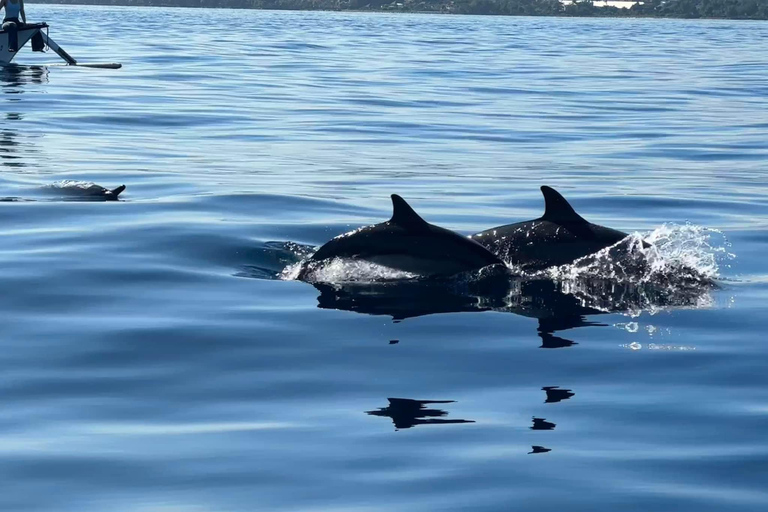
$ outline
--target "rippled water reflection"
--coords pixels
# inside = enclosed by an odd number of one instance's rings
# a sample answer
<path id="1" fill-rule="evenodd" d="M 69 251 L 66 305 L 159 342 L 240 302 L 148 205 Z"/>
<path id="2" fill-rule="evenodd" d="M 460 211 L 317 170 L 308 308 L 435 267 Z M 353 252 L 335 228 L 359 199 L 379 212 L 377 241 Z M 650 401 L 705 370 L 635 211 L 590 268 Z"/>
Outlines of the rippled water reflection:
<path id="1" fill-rule="evenodd" d="M 407 510 L 762 511 L 768 506 L 765 428 L 768 417 L 764 335 L 767 233 L 768 25 L 758 22 L 662 20 L 600 20 L 30 6 L 28 16 L 52 24 L 51 36 L 79 60 L 123 62 L 121 71 L 46 66 L 56 58 L 22 51 L 17 66 L 0 70 L 0 193 L 2 316 L 0 447 L 3 510 Z M 541 184 L 555 186 L 587 220 L 623 230 L 666 236 L 679 258 L 717 256 L 717 285 L 670 307 L 611 283 L 582 285 L 580 280 L 512 279 L 500 290 L 449 289 L 404 283 L 384 289 L 370 284 L 332 286 L 274 279 L 284 267 L 336 234 L 390 217 L 389 193 L 400 193 L 429 221 L 465 233 L 541 215 Z M 128 188 L 117 202 L 64 201 L 44 187 L 66 178 Z M 680 233 L 701 233 L 710 228 L 715 251 L 692 250 Z"/>

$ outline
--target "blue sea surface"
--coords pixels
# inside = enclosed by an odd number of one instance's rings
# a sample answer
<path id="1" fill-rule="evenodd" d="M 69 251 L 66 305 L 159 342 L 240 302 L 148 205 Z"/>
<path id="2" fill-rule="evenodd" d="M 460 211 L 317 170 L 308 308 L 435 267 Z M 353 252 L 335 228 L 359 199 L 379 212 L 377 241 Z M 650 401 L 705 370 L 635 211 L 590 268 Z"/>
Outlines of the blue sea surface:
<path id="1" fill-rule="evenodd" d="M 0 69 L 0 438 L 0 510 L 61 512 L 428 511 L 740 512 L 768 510 L 768 307 L 768 24 L 760 22 L 635 19 L 581 19 L 27 5 L 29 20 L 50 22 L 50 36 L 81 62 L 122 62 L 121 71 L 56 66 L 57 55 L 20 51 L 12 67 Z M 392 193 L 401 194 L 426 220 L 465 234 L 542 215 L 541 185 L 554 186 L 591 222 L 672 242 L 669 256 L 714 276 L 715 285 L 682 302 L 629 296 L 614 282 L 597 292 L 523 284 L 503 306 L 460 298 L 456 303 L 415 286 L 384 298 L 277 277 L 298 258 L 295 247 L 316 246 L 345 231 L 390 218 Z M 61 197 L 49 186 L 64 179 L 127 187 L 119 202 L 77 201 Z"/>

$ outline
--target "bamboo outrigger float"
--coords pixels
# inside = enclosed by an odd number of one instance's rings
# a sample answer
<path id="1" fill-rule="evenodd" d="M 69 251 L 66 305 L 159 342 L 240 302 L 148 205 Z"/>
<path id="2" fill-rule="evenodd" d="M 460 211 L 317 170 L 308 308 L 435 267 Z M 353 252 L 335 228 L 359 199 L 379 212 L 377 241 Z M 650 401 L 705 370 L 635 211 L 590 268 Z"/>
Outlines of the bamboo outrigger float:
<path id="1" fill-rule="evenodd" d="M 5 66 L 9 64 L 23 47 L 35 37 L 64 60 L 67 65 L 85 67 L 113 69 L 118 69 L 123 66 L 118 63 L 80 63 L 70 55 L 54 41 L 49 37 L 47 32 L 48 26 L 46 23 L 36 23 L 32 24 L 26 24 L 17 30 L 18 38 L 18 49 L 14 52 L 9 51 L 9 37 L 6 31 L 0 29 L 0 66 Z"/>

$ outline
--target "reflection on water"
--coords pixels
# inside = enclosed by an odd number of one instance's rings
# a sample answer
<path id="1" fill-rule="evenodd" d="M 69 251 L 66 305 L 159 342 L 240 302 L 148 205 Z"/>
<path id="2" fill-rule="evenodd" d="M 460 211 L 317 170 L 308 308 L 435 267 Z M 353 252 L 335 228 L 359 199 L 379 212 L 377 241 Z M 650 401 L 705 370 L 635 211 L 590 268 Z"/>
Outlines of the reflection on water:
<path id="1" fill-rule="evenodd" d="M 456 401 L 450 400 L 418 400 L 398 398 L 388 398 L 389 406 L 371 411 L 366 411 L 366 414 L 391 418 L 394 424 L 396 430 L 411 428 L 417 425 L 451 424 L 474 423 L 474 420 L 454 419 L 436 419 L 448 415 L 446 411 L 435 408 L 429 408 L 428 405 L 453 403 Z"/>
<path id="2" fill-rule="evenodd" d="M 18 136 L 18 131 L 10 128 L 9 122 L 18 121 L 22 120 L 23 116 L 19 113 L 6 113 L 2 130 L 0 130 L 0 161 L 4 167 L 25 167 L 24 161 L 21 161 L 22 155 L 18 153 L 17 146 L 19 145 Z"/>
<path id="3" fill-rule="evenodd" d="M 551 386 L 549 387 L 543 387 L 542 390 L 546 392 L 546 398 L 545 403 L 556 403 L 565 400 L 569 399 L 575 395 L 570 389 L 561 389 L 557 386 Z"/>
<path id="4" fill-rule="evenodd" d="M 3 112 L 3 121 L 0 127 L 0 162 L 4 167 L 21 168 L 28 166 L 23 160 L 24 154 L 37 152 L 31 144 L 25 147 L 20 141 L 23 137 L 23 127 L 21 123 L 24 119 L 24 115 L 18 111 Z M 48 82 L 48 68 L 39 66 L 26 66 L 11 65 L 0 68 L 0 87 L 3 93 L 9 95 L 17 95 L 25 92 L 25 86 L 32 84 L 43 84 Z M 0 106 L 0 113 L 8 105 L 14 105 L 21 99 L 13 96 L 6 96 Z"/>
<path id="5" fill-rule="evenodd" d="M 551 335 L 551 332 L 543 331 L 539 327 L 538 332 L 540 337 L 542 341 L 540 348 L 550 349 L 555 348 L 565 348 L 573 346 L 579 343 L 560 337 Z"/>
<path id="6" fill-rule="evenodd" d="M 448 404 L 456 402 L 452 400 L 420 400 L 400 398 L 388 398 L 388 406 L 365 412 L 369 415 L 391 418 L 396 431 L 420 425 L 476 423 L 474 420 L 457 419 L 443 419 L 449 412 L 436 407 L 430 407 L 436 404 Z M 571 389 L 564 389 L 557 386 L 546 386 L 541 388 L 546 394 L 545 403 L 555 403 L 569 399 L 576 395 Z M 534 416 L 529 430 L 550 431 L 556 429 L 556 424 L 543 418 Z M 553 450 L 542 446 L 533 446 L 531 453 L 545 453 Z"/>
<path id="7" fill-rule="evenodd" d="M 533 423 L 530 429 L 533 430 L 554 430 L 557 424 L 550 422 L 546 421 L 546 419 L 542 418 L 533 417 Z"/>
<path id="8" fill-rule="evenodd" d="M 578 315 L 576 316 L 565 316 L 561 318 L 549 318 L 539 319 L 539 324 L 537 328 L 537 332 L 542 342 L 540 348 L 563 348 L 572 346 L 578 343 L 561 337 L 553 336 L 553 332 L 581 327 L 594 326 L 607 326 L 605 324 L 587 321 L 584 316 Z M 595 312 L 592 314 L 599 314 L 599 312 Z"/>
<path id="9" fill-rule="evenodd" d="M 48 76 L 49 72 L 47 66 L 24 66 L 11 64 L 0 68 L 0 85 L 3 89 L 3 92 L 7 94 L 20 94 L 25 92 L 22 86 L 28 84 L 43 84 L 48 83 Z"/>
<path id="10" fill-rule="evenodd" d="M 537 332 L 542 342 L 541 348 L 561 348 L 574 346 L 576 342 L 553 335 L 557 332 L 583 327 L 604 327 L 608 325 L 590 320 L 586 317 L 611 313 L 636 312 L 651 308 L 657 309 L 683 307 L 693 307 L 706 302 L 700 299 L 710 293 L 710 286 L 674 289 L 663 284 L 663 290 L 657 290 L 650 284 L 642 287 L 613 283 L 608 290 L 602 282 L 573 284 L 544 279 L 513 278 L 493 276 L 473 282 L 433 281 L 405 281 L 374 283 L 312 284 L 320 293 L 317 299 L 319 308 L 351 311 L 363 314 L 391 316 L 396 322 L 411 318 L 439 313 L 481 311 L 506 312 L 539 320 Z"/>

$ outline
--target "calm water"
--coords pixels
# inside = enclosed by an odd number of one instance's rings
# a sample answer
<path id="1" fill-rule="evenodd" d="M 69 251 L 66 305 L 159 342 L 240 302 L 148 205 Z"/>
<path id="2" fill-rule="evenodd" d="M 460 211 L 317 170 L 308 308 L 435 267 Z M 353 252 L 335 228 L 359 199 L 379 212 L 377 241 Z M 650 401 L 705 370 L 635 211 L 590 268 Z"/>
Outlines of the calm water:
<path id="1" fill-rule="evenodd" d="M 0 196 L 19 199 L 0 203 L 1 234 L 0 509 L 18 511 L 566 511 L 762 511 L 768 509 L 768 381 L 765 324 L 768 289 L 768 23 L 722 21 L 553 19 L 63 7 L 28 5 L 29 18 L 51 22 L 51 37 L 81 61 L 123 62 L 122 71 L 25 66 L 0 71 Z M 400 193 L 430 221 L 466 233 L 541 215 L 540 184 L 556 186 L 587 219 L 627 231 L 672 233 L 700 264 L 717 261 L 719 288 L 672 307 L 617 301 L 608 296 L 597 310 L 578 296 L 523 283 L 516 307 L 498 308 L 459 296 L 455 302 L 415 286 L 380 299 L 274 278 L 293 257 L 288 241 L 315 246 L 348 229 L 390 217 L 389 193 Z M 41 187 L 66 178 L 128 187 L 120 203 L 62 201 Z M 32 54 L 26 47 L 16 59 L 21 64 L 54 63 L 55 55 Z"/>

